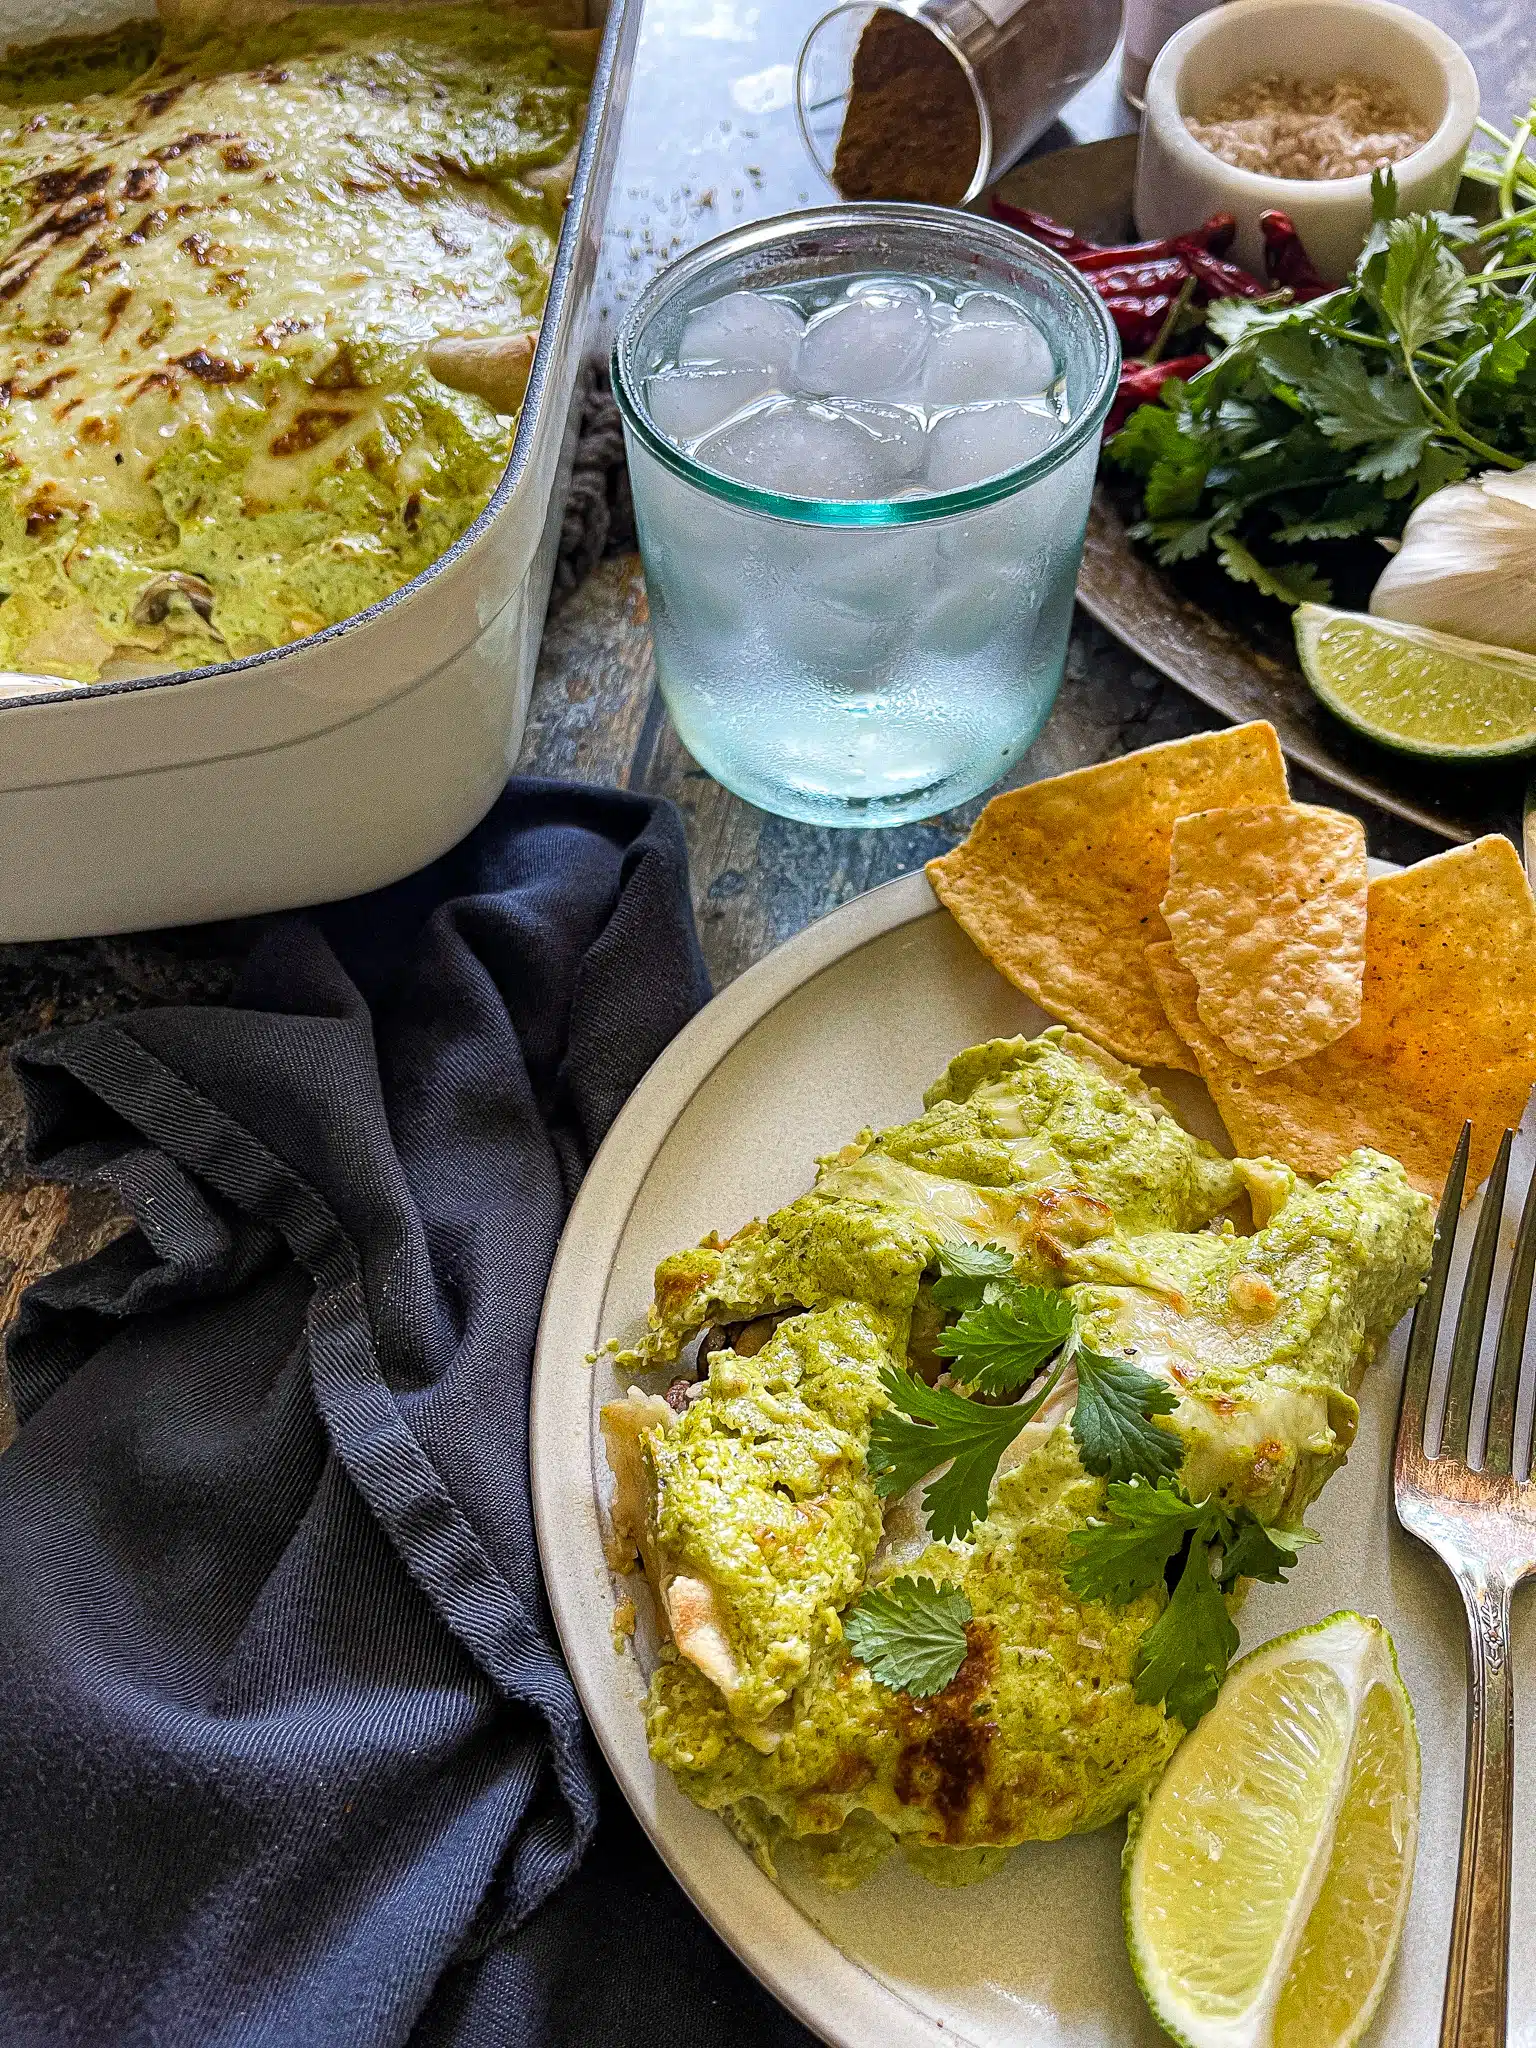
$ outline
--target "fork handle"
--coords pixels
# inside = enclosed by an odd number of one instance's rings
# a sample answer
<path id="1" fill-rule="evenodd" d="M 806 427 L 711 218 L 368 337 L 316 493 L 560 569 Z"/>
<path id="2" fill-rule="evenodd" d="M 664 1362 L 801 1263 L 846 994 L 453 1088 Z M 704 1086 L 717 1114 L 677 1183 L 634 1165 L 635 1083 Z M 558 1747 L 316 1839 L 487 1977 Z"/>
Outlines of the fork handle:
<path id="1" fill-rule="evenodd" d="M 1462 1832 L 1440 2048 L 1505 2048 L 1507 2025 L 1513 1810 L 1513 1686 L 1508 1652 L 1512 1585 L 1501 1574 L 1481 1572 L 1459 1579 L 1468 1619 L 1468 1728 Z"/>

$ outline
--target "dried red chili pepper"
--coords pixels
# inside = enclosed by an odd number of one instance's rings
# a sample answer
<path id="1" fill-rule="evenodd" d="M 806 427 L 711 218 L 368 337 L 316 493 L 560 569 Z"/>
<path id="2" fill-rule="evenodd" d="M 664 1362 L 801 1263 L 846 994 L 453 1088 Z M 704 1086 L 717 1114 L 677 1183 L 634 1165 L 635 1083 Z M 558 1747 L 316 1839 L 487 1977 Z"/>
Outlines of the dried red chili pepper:
<path id="1" fill-rule="evenodd" d="M 1268 210 L 1260 214 L 1259 225 L 1264 244 L 1265 270 L 1273 285 L 1287 287 L 1299 302 L 1324 294 L 1332 288 L 1317 272 L 1291 219 L 1280 210 Z"/>
<path id="2" fill-rule="evenodd" d="M 1153 259 L 1121 262 L 1114 265 L 1091 270 L 1084 264 L 1073 264 L 1100 294 L 1123 293 L 1148 293 L 1179 288 L 1190 274 L 1189 260 L 1182 253 L 1169 253 Z"/>
<path id="3" fill-rule="evenodd" d="M 1122 367 L 1116 394 L 1106 420 L 1105 435 L 1115 433 L 1135 409 L 1156 399 L 1165 383 L 1171 378 L 1189 379 L 1207 366 L 1208 358 L 1201 353 L 1149 364 L 1129 363 Z"/>
<path id="4" fill-rule="evenodd" d="M 995 217 L 1022 230 L 1047 246 L 1068 257 L 1092 251 L 1097 246 L 1046 215 L 1014 206 L 994 195 L 991 201 L 991 210 Z"/>
<path id="5" fill-rule="evenodd" d="M 1180 238 L 1180 255 L 1203 290 L 1203 300 L 1230 297 L 1256 298 L 1264 296 L 1272 288 L 1238 266 L 1228 262 L 1200 247 L 1186 245 Z"/>
<path id="6" fill-rule="evenodd" d="M 1101 293 L 1119 334 L 1123 353 L 1128 356 L 1140 355 L 1152 347 L 1161 333 L 1168 315 L 1178 296 L 1177 292 L 1162 291 L 1149 294 L 1125 293 Z"/>

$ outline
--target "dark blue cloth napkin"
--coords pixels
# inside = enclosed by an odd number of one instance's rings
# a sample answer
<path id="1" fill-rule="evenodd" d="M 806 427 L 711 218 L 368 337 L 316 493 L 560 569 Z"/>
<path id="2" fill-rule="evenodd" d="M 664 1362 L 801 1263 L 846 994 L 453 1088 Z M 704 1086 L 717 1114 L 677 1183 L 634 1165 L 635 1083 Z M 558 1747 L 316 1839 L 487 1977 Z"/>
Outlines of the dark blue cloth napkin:
<path id="1" fill-rule="evenodd" d="M 531 1353 L 544 1284 L 570 1196 L 625 1095 L 708 992 L 690 913 L 681 827 L 672 808 L 618 793 L 518 781 L 469 840 L 422 874 L 359 901 L 274 921 L 260 937 L 230 1006 L 150 1009 L 36 1039 L 17 1056 L 38 1173 L 110 1184 L 138 1224 L 101 1254 L 32 1288 L 9 1347 L 21 1434 L 0 1462 L 0 2038 L 10 2048 L 448 2045 L 808 2040 L 735 1966 L 662 1871 L 610 1786 L 599 1831 L 599 1774 L 543 1601 L 528 1494 L 526 1423 Z"/>

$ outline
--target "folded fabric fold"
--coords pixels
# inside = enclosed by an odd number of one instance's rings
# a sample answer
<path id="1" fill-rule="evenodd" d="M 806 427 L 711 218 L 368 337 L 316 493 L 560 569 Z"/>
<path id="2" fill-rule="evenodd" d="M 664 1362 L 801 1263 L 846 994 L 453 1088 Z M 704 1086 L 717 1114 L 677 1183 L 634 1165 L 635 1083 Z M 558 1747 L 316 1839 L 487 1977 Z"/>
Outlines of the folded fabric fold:
<path id="1" fill-rule="evenodd" d="M 681 826 L 671 807 L 614 792 L 515 781 L 476 833 L 424 873 L 363 900 L 277 920 L 259 940 L 230 1006 L 145 1010 L 36 1039 L 17 1055 L 37 1173 L 111 1185 L 138 1226 L 93 1260 L 38 1283 L 25 1300 L 8 1354 L 21 1433 L 0 1464 L 0 1756 L 7 1849 L 0 1861 L 0 2035 L 9 2043 L 393 2043 L 407 2040 L 449 1966 L 467 2013 L 466 1971 L 571 1873 L 596 1822 L 592 1761 L 541 1593 L 528 1494 L 526 1421 L 531 1354 L 543 1288 L 571 1193 L 625 1094 L 708 993 L 691 918 Z"/>

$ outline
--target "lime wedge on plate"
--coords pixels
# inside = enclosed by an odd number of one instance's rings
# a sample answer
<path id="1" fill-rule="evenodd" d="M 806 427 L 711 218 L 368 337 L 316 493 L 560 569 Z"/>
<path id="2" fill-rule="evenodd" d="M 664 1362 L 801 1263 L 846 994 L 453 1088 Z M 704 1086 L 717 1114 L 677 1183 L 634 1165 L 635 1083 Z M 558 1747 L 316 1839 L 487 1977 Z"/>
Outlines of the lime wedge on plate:
<path id="1" fill-rule="evenodd" d="M 1295 633 L 1300 662 L 1312 688 L 1328 708 L 1354 728 L 1398 751 L 1453 761 L 1484 760 L 1536 752 L 1536 656 L 1473 642 L 1406 623 L 1304 603 L 1295 612 Z"/>
<path id="2" fill-rule="evenodd" d="M 1413 1716 L 1389 1636 L 1378 1621 L 1347 1612 L 1265 1645 L 1232 1668 L 1212 1709 L 1183 1742 L 1130 1832 L 1125 1859 L 1125 1923 L 1131 1958 L 1142 1991 L 1163 2028 L 1187 2048 L 1336 2048 L 1357 2041 L 1373 2015 L 1392 1965 L 1408 1903 L 1417 1834 L 1420 1764 Z"/>

